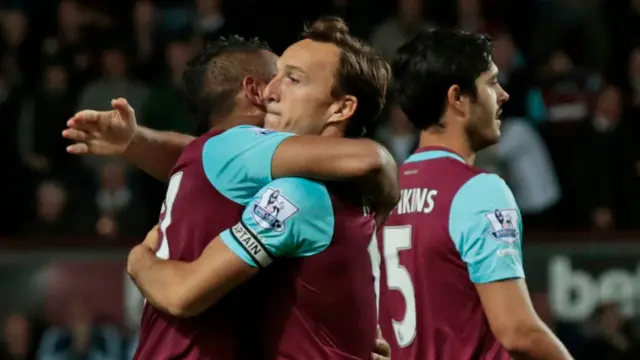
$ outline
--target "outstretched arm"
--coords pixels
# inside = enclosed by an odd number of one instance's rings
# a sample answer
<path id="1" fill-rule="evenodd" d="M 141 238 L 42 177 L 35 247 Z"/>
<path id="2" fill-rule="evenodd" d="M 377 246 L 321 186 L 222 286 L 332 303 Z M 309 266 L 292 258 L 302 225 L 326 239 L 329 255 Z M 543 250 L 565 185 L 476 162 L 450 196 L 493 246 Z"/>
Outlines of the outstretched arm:
<path id="1" fill-rule="evenodd" d="M 275 178 L 298 176 L 322 180 L 355 181 L 365 196 L 369 198 L 377 211 L 384 215 L 394 206 L 399 196 L 395 162 L 384 148 L 371 140 L 335 138 L 316 136 L 304 136 L 294 137 L 290 134 L 278 133 L 249 126 L 239 126 L 209 140 L 209 150 L 203 162 L 223 164 L 213 166 L 220 170 L 231 166 L 237 169 L 259 157 L 262 162 L 259 173 L 252 169 L 235 172 L 246 175 L 241 178 L 258 187 L 249 192 L 250 195 Z M 101 111 L 85 110 L 78 113 L 67 123 L 68 127 L 62 136 L 77 142 L 66 149 L 72 154 L 122 155 L 151 175 L 166 182 L 171 169 L 177 161 L 183 149 L 194 137 L 171 132 L 162 132 L 138 126 L 134 110 L 124 98 L 112 100 L 113 111 Z"/>
<path id="2" fill-rule="evenodd" d="M 190 141 L 194 139 L 193 136 L 172 132 L 155 130 L 138 125 L 132 140 L 127 147 L 123 154 L 125 158 L 153 177 L 162 181 L 168 181 L 172 167 L 174 166 L 183 150 Z"/>
<path id="3" fill-rule="evenodd" d="M 357 185 L 358 191 L 367 198 L 368 202 L 376 211 L 386 215 L 397 203 L 399 192 L 396 163 L 386 149 L 372 140 L 338 138 L 319 136 L 295 136 L 289 133 L 275 132 L 249 126 L 238 126 L 208 140 L 203 149 L 203 160 L 205 172 L 212 183 L 221 193 L 239 203 L 244 204 L 263 186 L 274 179 L 288 177 L 300 177 L 334 181 L 352 181 Z"/>
<path id="4" fill-rule="evenodd" d="M 256 128 L 243 127 L 229 130 L 230 135 L 219 135 L 236 143 L 243 143 L 248 145 L 240 149 L 227 141 L 213 141 L 217 146 L 208 146 L 206 162 L 232 162 L 249 157 L 259 158 L 272 152 L 270 167 L 265 163 L 265 174 L 249 172 L 265 180 L 256 182 L 256 186 L 261 186 L 274 179 L 286 177 L 299 177 L 333 181 L 354 181 L 373 206 L 376 213 L 383 214 L 390 212 L 397 202 L 399 195 L 397 165 L 392 157 L 384 147 L 374 141 L 366 139 L 351 139 L 316 136 L 289 136 L 292 134 L 262 135 L 256 135 Z M 175 164 L 185 146 L 192 140 L 192 136 L 171 132 L 162 132 L 139 126 L 134 137 L 124 154 L 126 158 L 151 175 L 166 182 L 170 171 Z M 241 166 L 249 166 L 247 162 L 242 162 Z"/>

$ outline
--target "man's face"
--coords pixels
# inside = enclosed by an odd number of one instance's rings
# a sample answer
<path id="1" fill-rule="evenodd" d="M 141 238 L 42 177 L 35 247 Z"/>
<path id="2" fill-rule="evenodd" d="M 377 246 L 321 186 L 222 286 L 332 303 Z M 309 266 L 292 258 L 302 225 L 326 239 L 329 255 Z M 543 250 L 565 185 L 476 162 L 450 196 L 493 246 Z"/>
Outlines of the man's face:
<path id="1" fill-rule="evenodd" d="M 502 105 L 508 101 L 509 97 L 508 93 L 501 87 L 497 80 L 498 74 L 498 69 L 495 64 L 492 64 L 489 70 L 481 74 L 475 81 L 477 92 L 477 96 L 476 101 L 471 102 L 467 127 L 467 132 L 472 142 L 477 147 L 483 148 L 497 143 L 500 137 L 500 115 L 502 111 Z"/>
<path id="2" fill-rule="evenodd" d="M 334 85 L 334 79 L 340 60 L 340 51 L 335 45 L 305 39 L 290 46 L 279 59 L 277 65 L 278 74 L 265 89 L 264 96 L 266 103 L 267 113 L 265 119 L 265 128 L 293 132 L 299 134 L 320 134 L 339 106 L 339 101 L 333 98 L 331 92 Z"/>

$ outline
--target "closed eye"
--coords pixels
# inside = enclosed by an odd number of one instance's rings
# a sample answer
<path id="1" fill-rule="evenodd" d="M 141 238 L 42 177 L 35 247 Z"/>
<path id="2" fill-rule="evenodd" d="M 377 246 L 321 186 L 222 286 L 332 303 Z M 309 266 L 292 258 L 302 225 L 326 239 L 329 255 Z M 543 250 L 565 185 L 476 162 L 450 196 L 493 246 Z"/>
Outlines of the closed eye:
<path id="1" fill-rule="evenodd" d="M 301 82 L 297 79 L 291 76 L 286 76 L 286 80 L 290 81 L 292 83 L 297 84 Z"/>

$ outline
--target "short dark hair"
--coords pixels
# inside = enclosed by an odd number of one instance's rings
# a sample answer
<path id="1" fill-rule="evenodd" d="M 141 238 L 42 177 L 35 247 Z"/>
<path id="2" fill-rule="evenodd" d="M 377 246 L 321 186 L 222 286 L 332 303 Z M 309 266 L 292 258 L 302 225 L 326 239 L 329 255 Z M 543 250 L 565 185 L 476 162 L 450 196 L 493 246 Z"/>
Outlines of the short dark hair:
<path id="1" fill-rule="evenodd" d="M 222 37 L 207 44 L 193 59 L 189 61 L 187 69 L 183 75 L 188 107 L 198 123 L 200 133 L 203 127 L 208 130 L 212 118 L 224 116 L 231 112 L 235 104 L 234 99 L 242 87 L 242 81 L 245 76 L 253 76 L 263 81 L 269 81 L 272 73 L 260 51 L 272 51 L 268 45 L 257 38 L 249 39 L 234 35 L 227 37 Z"/>
<path id="2" fill-rule="evenodd" d="M 304 39 L 334 44 L 341 50 L 340 64 L 335 77 L 335 85 L 332 91 L 332 96 L 336 98 L 349 94 L 358 98 L 358 105 L 352 118 L 347 122 L 345 137 L 359 137 L 373 128 L 385 104 L 386 92 L 391 76 L 390 65 L 373 48 L 349 33 L 349 29 L 343 20 L 337 17 L 324 17 L 305 27 L 305 30 L 302 35 Z"/>
<path id="3" fill-rule="evenodd" d="M 431 28 L 422 30 L 411 40 L 399 48 L 392 66 L 394 77 L 395 99 L 401 107 L 409 119 L 417 129 L 423 130 L 439 124 L 444 112 L 449 88 L 454 85 L 459 85 L 462 94 L 475 97 L 477 93 L 475 81 L 482 73 L 490 69 L 492 62 L 491 56 L 492 50 L 491 40 L 487 35 L 456 30 Z"/>

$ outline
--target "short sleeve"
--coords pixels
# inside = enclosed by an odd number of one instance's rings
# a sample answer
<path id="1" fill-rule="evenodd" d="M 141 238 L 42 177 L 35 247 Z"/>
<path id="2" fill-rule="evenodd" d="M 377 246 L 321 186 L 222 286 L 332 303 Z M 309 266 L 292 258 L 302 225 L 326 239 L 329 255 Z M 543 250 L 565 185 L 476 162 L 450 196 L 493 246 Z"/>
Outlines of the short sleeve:
<path id="1" fill-rule="evenodd" d="M 522 229 L 521 215 L 511 191 L 501 178 L 493 174 L 481 174 L 472 178 L 459 189 L 452 202 L 449 223 L 449 229 L 450 235 L 462 259 L 467 265 L 471 281 L 475 283 L 486 283 L 515 278 L 524 278 L 521 249 Z"/>
<path id="2" fill-rule="evenodd" d="M 275 259 L 281 257 L 291 258 L 315 255 L 328 247 L 332 240 L 334 228 L 334 216 L 332 202 L 325 186 L 319 182 L 298 178 L 281 178 L 270 183 L 259 191 L 244 210 L 241 221 L 220 235 L 223 242 L 240 257 L 252 266 L 266 267 Z"/>
<path id="3" fill-rule="evenodd" d="M 252 126 L 239 126 L 228 130 L 221 134 L 213 137 L 205 143 L 202 153 L 202 161 L 205 174 L 213 186 L 223 195 L 234 202 L 244 205 L 248 203 L 258 190 L 273 180 L 271 174 L 272 158 L 279 144 L 285 139 L 294 135 L 289 133 L 271 131 Z"/>

